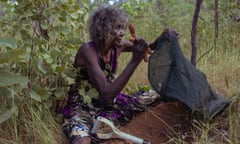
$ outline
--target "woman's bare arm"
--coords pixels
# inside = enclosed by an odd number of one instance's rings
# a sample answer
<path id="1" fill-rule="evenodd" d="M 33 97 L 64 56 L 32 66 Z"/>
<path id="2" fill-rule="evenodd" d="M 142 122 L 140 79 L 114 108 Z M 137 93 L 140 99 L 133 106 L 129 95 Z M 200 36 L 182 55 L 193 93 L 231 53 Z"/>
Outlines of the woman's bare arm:
<path id="1" fill-rule="evenodd" d="M 133 73 L 138 65 L 140 63 L 144 56 L 147 46 L 146 42 L 143 40 L 139 40 L 139 41 L 135 43 L 132 50 L 133 54 L 131 59 L 130 61 L 123 71 L 116 79 L 113 83 L 109 83 L 106 78 L 100 67 L 98 63 L 98 58 L 94 49 L 89 48 L 89 46 L 85 45 L 81 47 L 79 54 L 78 52 L 78 57 L 81 57 L 76 65 L 77 67 L 79 63 L 83 64 L 84 63 L 84 67 L 86 68 L 90 78 L 92 85 L 96 88 L 99 93 L 99 97 L 101 102 L 104 104 L 108 103 L 112 103 L 113 99 L 115 98 L 117 94 L 119 94 L 124 87 L 127 83 Z"/>

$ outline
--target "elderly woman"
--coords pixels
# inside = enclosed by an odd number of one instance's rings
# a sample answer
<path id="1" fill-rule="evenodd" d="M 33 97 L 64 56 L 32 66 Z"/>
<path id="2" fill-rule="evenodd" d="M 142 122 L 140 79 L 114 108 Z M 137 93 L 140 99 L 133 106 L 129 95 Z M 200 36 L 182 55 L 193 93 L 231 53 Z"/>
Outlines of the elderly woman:
<path id="1" fill-rule="evenodd" d="M 91 40 L 88 42 L 82 44 L 75 57 L 74 66 L 77 70 L 77 76 L 74 84 L 71 85 L 68 94 L 68 102 L 63 112 L 64 116 L 63 130 L 73 144 L 90 144 L 92 140 L 96 140 L 90 133 L 94 118 L 100 115 L 113 121 L 119 124 L 124 124 L 132 119 L 132 118 L 136 112 L 143 111 L 145 107 L 139 103 L 137 99 L 121 93 L 122 90 L 137 67 L 144 57 L 148 46 L 145 40 L 138 38 L 133 42 L 127 40 L 123 40 L 128 23 L 128 19 L 124 13 L 120 10 L 112 7 L 103 7 L 94 12 L 89 21 L 89 32 Z M 115 74 L 118 64 L 117 59 L 121 52 L 132 52 L 132 57 L 120 75 L 115 78 Z"/>

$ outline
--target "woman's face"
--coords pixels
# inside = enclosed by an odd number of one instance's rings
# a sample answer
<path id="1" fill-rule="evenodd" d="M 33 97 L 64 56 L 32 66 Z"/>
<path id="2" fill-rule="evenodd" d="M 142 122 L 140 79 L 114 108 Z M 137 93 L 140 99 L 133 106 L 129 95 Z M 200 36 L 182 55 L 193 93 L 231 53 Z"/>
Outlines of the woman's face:
<path id="1" fill-rule="evenodd" d="M 124 23 L 120 23 L 120 22 L 116 24 L 113 28 L 111 33 L 113 37 L 112 45 L 115 46 L 120 46 L 121 41 L 122 41 L 125 34 L 126 28 L 126 24 Z"/>

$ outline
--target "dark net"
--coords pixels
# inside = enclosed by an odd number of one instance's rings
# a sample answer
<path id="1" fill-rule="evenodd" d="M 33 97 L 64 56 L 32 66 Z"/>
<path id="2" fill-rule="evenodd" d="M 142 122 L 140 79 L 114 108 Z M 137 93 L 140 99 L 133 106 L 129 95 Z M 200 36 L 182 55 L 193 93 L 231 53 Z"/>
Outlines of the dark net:
<path id="1" fill-rule="evenodd" d="M 161 96 L 163 101 L 167 102 L 170 101 L 179 101 L 185 104 L 192 112 L 198 118 L 203 120 L 207 120 L 212 118 L 221 112 L 229 105 L 230 101 L 224 97 L 219 95 L 212 91 L 211 87 L 208 83 L 204 73 L 195 68 L 184 56 L 181 50 L 176 34 L 172 33 L 166 33 L 158 37 L 158 38 L 155 42 L 155 50 L 149 59 L 148 71 L 148 75 L 149 81 L 154 90 L 158 92 Z"/>

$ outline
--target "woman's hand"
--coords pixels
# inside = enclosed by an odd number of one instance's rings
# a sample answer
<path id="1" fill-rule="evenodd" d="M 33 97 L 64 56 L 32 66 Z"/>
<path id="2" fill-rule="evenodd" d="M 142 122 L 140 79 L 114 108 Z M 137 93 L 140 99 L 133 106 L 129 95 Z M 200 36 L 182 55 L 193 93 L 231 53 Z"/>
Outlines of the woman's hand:
<path id="1" fill-rule="evenodd" d="M 178 39 L 181 37 L 181 33 L 180 33 L 176 30 L 172 28 L 168 27 L 167 29 L 166 27 L 163 33 L 172 34 L 176 35 Z"/>
<path id="2" fill-rule="evenodd" d="M 148 46 L 147 42 L 143 39 L 139 38 L 136 38 L 133 42 L 133 49 L 132 51 L 133 55 L 133 59 L 136 60 L 140 60 L 144 58 L 147 50 Z"/>
<path id="3" fill-rule="evenodd" d="M 129 40 L 133 42 L 136 41 L 134 40 L 138 38 L 137 37 L 135 27 L 131 22 L 128 27 L 128 28 L 130 32 L 131 36 Z M 147 48 L 144 58 L 144 61 L 147 62 L 148 62 L 148 55 L 151 54 L 152 54 L 151 48 Z"/>
<path id="4" fill-rule="evenodd" d="M 167 27 L 169 28 L 165 28 L 165 29 L 157 39 L 153 42 L 149 44 L 149 46 L 153 51 L 155 49 L 157 45 L 157 41 L 162 40 L 160 39 L 165 39 L 170 40 L 170 36 L 171 34 L 176 35 L 176 36 L 178 40 L 181 36 L 181 34 L 177 31 L 174 29 Z"/>

